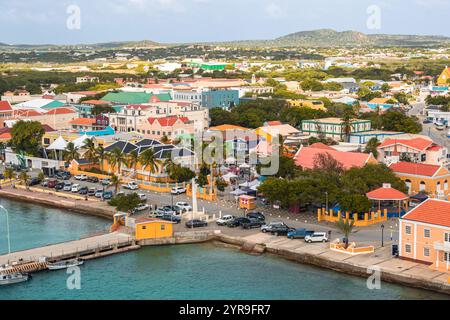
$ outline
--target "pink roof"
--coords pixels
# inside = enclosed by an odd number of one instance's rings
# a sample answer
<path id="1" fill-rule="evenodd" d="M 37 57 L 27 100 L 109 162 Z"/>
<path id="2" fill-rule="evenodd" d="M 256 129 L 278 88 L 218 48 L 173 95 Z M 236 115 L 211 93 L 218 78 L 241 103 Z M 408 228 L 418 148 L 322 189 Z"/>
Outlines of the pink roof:
<path id="1" fill-rule="evenodd" d="M 392 171 L 398 173 L 402 173 L 416 175 L 427 176 L 431 177 L 435 175 L 439 170 L 442 167 L 438 165 L 423 164 L 421 163 L 401 162 L 396 163 L 392 164 L 389 167 Z"/>
<path id="2" fill-rule="evenodd" d="M 323 154 L 327 153 L 343 165 L 344 169 L 349 169 L 353 167 L 362 167 L 368 162 L 371 157 L 374 158 L 371 154 L 351 152 L 343 152 L 335 150 L 326 150 L 318 148 L 310 147 L 301 147 L 297 153 L 294 158 L 296 165 L 306 169 L 314 169 L 314 162 L 318 154 Z"/>
<path id="3" fill-rule="evenodd" d="M 408 196 L 402 192 L 393 188 L 389 187 L 381 187 L 366 194 L 367 198 L 373 200 L 396 200 L 400 201 L 401 200 L 408 199 Z"/>
<path id="4" fill-rule="evenodd" d="M 389 138 L 382 141 L 384 142 L 380 144 L 378 148 L 383 148 L 399 144 L 421 151 L 425 151 L 428 148 L 433 145 L 433 142 L 429 140 L 421 138 L 407 139 L 389 139 Z"/>
<path id="5" fill-rule="evenodd" d="M 315 143 L 309 146 L 311 148 L 313 148 L 325 150 L 336 150 L 334 149 L 333 148 L 329 146 L 324 144 L 325 143 L 317 142 L 319 143 Z"/>
<path id="6" fill-rule="evenodd" d="M 450 227 L 450 202 L 441 200 L 432 199 L 428 199 L 413 209 L 401 219 L 420 222 L 437 225 L 441 226 Z"/>

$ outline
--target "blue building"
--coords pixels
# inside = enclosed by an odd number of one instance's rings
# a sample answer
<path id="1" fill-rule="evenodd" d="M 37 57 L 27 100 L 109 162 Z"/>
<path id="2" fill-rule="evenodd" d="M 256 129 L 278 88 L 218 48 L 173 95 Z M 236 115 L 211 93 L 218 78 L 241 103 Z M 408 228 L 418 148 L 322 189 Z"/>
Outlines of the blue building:
<path id="1" fill-rule="evenodd" d="M 210 109 L 213 108 L 218 108 L 229 109 L 234 106 L 239 104 L 239 90 L 211 90 L 202 92 L 202 101 L 201 103 L 202 107 Z"/>

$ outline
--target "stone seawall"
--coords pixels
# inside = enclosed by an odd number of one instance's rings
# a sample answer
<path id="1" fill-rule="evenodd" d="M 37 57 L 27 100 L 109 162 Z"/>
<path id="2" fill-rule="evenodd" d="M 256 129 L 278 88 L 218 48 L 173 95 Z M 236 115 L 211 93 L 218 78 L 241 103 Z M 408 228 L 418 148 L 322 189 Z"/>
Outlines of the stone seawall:
<path id="1" fill-rule="evenodd" d="M 18 201 L 38 204 L 72 211 L 80 213 L 92 215 L 110 219 L 112 219 L 114 212 L 112 209 L 99 207 L 98 204 L 91 201 L 86 204 L 79 200 L 47 195 L 43 195 L 39 193 L 29 191 L 14 189 L 7 190 L 3 189 L 0 192 L 0 197 L 6 198 Z"/>
<path id="2" fill-rule="evenodd" d="M 320 255 L 303 252 L 297 252 L 293 250 L 285 249 L 278 249 L 271 246 L 265 246 L 265 250 L 266 252 L 288 260 L 304 264 L 307 264 L 340 272 L 365 278 L 368 278 L 372 273 L 368 273 L 367 267 L 343 261 L 333 259 Z M 388 282 L 411 287 L 429 290 L 450 295 L 450 285 L 440 282 L 434 281 L 430 281 L 415 276 L 402 274 L 383 269 L 381 272 L 381 280 Z M 215 240 L 237 247 L 242 248 L 248 241 L 242 238 L 230 236 L 222 234 L 216 234 Z"/>

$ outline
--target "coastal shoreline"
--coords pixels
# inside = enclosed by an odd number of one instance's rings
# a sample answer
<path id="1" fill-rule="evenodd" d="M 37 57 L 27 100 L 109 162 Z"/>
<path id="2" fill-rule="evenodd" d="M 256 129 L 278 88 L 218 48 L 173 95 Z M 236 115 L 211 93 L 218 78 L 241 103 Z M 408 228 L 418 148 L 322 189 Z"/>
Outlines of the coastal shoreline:
<path id="1" fill-rule="evenodd" d="M 266 253 L 291 261 L 303 264 L 312 265 L 317 267 L 364 278 L 368 278 L 370 275 L 366 266 L 355 264 L 305 252 L 297 252 L 293 250 L 277 248 L 261 243 L 251 243 L 242 237 L 227 235 L 220 232 L 216 232 L 206 238 L 190 237 L 183 239 L 179 237 L 169 241 L 144 241 L 143 246 L 157 245 L 185 244 L 207 242 L 218 242 L 222 245 L 235 248 L 251 254 L 259 254 Z M 17 189 L 6 190 L 2 189 L 0 192 L 0 198 L 6 198 L 18 201 L 26 200 L 28 202 L 67 210 L 78 213 L 111 219 L 115 212 L 96 206 L 89 206 L 79 203 L 81 200 L 50 199 L 40 196 L 35 192 L 21 190 L 22 192 L 15 193 L 10 191 Z M 387 282 L 414 288 L 422 289 L 450 295 L 450 284 L 441 283 L 424 279 L 417 276 L 408 276 L 395 272 L 382 270 L 381 275 L 381 280 Z"/>
<path id="2" fill-rule="evenodd" d="M 93 201 L 87 201 L 87 203 L 83 203 L 82 200 L 74 200 L 74 199 L 52 196 L 52 198 L 44 197 L 40 193 L 16 189 L 9 189 L 2 188 L 0 191 L 0 198 L 5 198 L 21 202 L 25 200 L 27 202 L 51 207 L 55 208 L 68 210 L 74 212 L 104 218 L 110 220 L 112 220 L 114 213 L 112 209 L 110 210 L 93 205 Z M 18 192 L 11 192 L 13 191 L 20 191 Z"/>

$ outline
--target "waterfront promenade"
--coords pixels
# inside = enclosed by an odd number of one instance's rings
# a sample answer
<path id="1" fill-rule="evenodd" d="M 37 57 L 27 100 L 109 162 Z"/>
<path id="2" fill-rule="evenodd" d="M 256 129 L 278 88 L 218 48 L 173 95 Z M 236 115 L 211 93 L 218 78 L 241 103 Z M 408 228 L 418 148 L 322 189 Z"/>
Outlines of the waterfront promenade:
<path id="1" fill-rule="evenodd" d="M 65 242 L 21 251 L 13 252 L 13 253 L 0 256 L 0 265 L 23 260 L 24 261 L 39 261 L 39 257 L 46 257 L 50 259 L 75 256 L 81 253 L 94 253 L 107 248 L 116 248 L 127 245 L 131 245 L 133 239 L 129 234 L 117 232 L 112 232 L 114 233 L 103 234 L 72 241 Z"/>
<path id="2" fill-rule="evenodd" d="M 220 241 L 234 245 L 243 246 L 244 243 L 261 244 L 265 246 L 266 252 L 297 262 L 315 265 L 319 267 L 330 269 L 367 278 L 376 270 L 380 271 L 381 280 L 419 288 L 427 289 L 437 291 L 443 293 L 450 294 L 450 274 L 433 270 L 426 265 L 393 257 L 391 254 L 391 246 L 380 247 L 380 245 L 376 246 L 374 253 L 358 255 L 350 255 L 330 250 L 330 243 L 321 243 L 309 244 L 301 240 L 294 240 L 283 237 L 279 237 L 259 232 L 246 236 L 240 237 L 223 234 L 217 235 Z"/>

